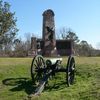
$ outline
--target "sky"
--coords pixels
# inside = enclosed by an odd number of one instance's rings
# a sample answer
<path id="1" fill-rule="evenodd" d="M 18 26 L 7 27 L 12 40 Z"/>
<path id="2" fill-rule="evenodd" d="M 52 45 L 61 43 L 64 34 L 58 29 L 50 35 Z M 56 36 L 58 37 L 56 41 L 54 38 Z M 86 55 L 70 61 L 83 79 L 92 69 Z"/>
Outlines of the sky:
<path id="1" fill-rule="evenodd" d="M 19 37 L 24 38 L 26 33 L 33 33 L 35 36 L 40 37 L 42 36 L 42 27 L 43 17 L 42 15 L 44 11 L 48 9 L 52 9 L 54 11 L 55 15 L 55 27 L 57 31 L 63 27 L 70 28 L 76 33 L 80 40 L 85 40 L 94 47 L 97 48 L 98 48 L 97 46 L 100 42 L 100 0 L 2 0 L 9 2 L 11 6 L 11 11 L 14 12 L 15 12 L 15 17 L 17 17 L 17 28 L 19 29 L 18 36 Z"/>

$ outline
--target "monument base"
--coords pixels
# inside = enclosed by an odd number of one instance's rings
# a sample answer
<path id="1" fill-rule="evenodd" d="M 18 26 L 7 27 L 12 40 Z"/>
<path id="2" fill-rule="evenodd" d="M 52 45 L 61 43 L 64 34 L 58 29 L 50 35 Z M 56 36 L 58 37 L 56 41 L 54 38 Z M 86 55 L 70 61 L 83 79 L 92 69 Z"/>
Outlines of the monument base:
<path id="1" fill-rule="evenodd" d="M 37 50 L 30 50 L 29 52 L 28 50 L 28 55 L 29 57 L 33 57 L 37 55 Z"/>
<path id="2" fill-rule="evenodd" d="M 44 52 L 43 56 L 50 57 L 57 57 L 58 56 L 57 49 L 55 47 L 53 50 L 49 49 L 44 50 L 45 54 Z"/>

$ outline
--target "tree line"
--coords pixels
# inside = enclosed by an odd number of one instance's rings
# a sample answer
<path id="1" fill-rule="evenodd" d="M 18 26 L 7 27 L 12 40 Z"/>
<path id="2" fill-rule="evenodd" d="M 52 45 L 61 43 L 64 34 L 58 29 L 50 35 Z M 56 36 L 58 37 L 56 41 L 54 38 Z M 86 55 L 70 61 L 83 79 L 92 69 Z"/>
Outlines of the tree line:
<path id="1" fill-rule="evenodd" d="M 7 2 L 3 2 L 3 0 L 0 0 L 0 56 L 4 56 L 17 57 L 24 57 L 28 56 L 28 51 L 30 50 L 31 46 L 31 36 L 33 36 L 29 33 L 25 34 L 27 35 L 25 39 L 25 40 L 20 39 L 22 38 L 17 38 L 18 30 L 17 25 L 16 27 L 17 18 L 15 16 L 15 12 L 11 12 L 10 7 L 11 7 L 9 3 Z M 74 46 L 74 54 L 77 56 L 100 56 L 100 50 L 97 50 L 92 47 L 92 45 L 88 44 L 88 42 L 84 40 L 80 41 L 78 37 L 75 32 L 74 32 L 69 28 L 63 28 L 65 27 L 62 28 L 56 32 L 57 38 L 58 39 L 62 39 L 73 40 Z"/>
<path id="2" fill-rule="evenodd" d="M 100 56 L 100 50 L 98 50 L 92 47 L 91 43 L 90 45 L 86 40 L 80 40 L 78 36 L 77 36 L 75 32 L 73 32 L 70 28 L 62 27 L 62 28 L 58 30 L 56 34 L 57 34 L 57 38 L 59 39 L 68 40 L 72 40 L 73 42 L 74 55 L 79 56 Z"/>

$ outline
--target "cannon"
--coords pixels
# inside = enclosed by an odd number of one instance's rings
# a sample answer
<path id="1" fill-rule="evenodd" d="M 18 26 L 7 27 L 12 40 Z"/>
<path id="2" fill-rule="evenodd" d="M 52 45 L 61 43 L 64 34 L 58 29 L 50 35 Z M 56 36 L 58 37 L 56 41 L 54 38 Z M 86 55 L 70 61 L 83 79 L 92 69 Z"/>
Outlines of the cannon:
<path id="1" fill-rule="evenodd" d="M 46 60 L 40 55 L 38 55 L 34 57 L 32 61 L 31 68 L 31 74 L 32 80 L 35 85 L 37 85 L 37 87 L 35 91 L 34 95 L 36 95 L 40 94 L 43 90 L 47 82 L 51 75 L 52 76 L 56 76 L 54 75 L 58 72 L 65 72 L 66 74 L 66 84 L 69 86 L 74 83 L 75 73 L 75 60 L 73 56 L 72 55 L 68 57 L 68 59 L 66 67 L 65 67 L 61 65 L 62 61 L 62 58 L 61 57 L 53 58 L 47 58 Z"/>

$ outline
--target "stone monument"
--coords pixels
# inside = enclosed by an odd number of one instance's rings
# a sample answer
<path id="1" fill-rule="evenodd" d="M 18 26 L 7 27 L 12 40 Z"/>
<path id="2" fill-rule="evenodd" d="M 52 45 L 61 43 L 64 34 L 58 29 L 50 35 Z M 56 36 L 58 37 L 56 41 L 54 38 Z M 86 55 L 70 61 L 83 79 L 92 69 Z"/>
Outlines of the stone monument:
<path id="1" fill-rule="evenodd" d="M 49 9 L 43 12 L 43 20 L 42 35 L 42 39 L 37 39 L 39 38 L 33 37 L 31 39 L 31 47 L 28 53 L 29 54 L 27 55 L 32 57 L 38 54 L 45 56 L 49 56 L 47 57 L 53 56 L 57 56 L 58 54 L 64 56 L 64 55 L 68 55 L 68 56 L 72 54 L 73 52 L 73 42 L 70 40 L 56 40 L 55 33 L 55 25 L 54 16 L 55 16 L 54 12 L 50 9 Z"/>
<path id="2" fill-rule="evenodd" d="M 43 30 L 42 37 L 44 44 L 43 51 L 43 55 L 46 56 L 57 56 L 56 44 L 55 31 L 55 26 L 54 17 L 54 13 L 51 9 L 47 9 L 49 10 L 44 11 L 43 16 Z"/>

